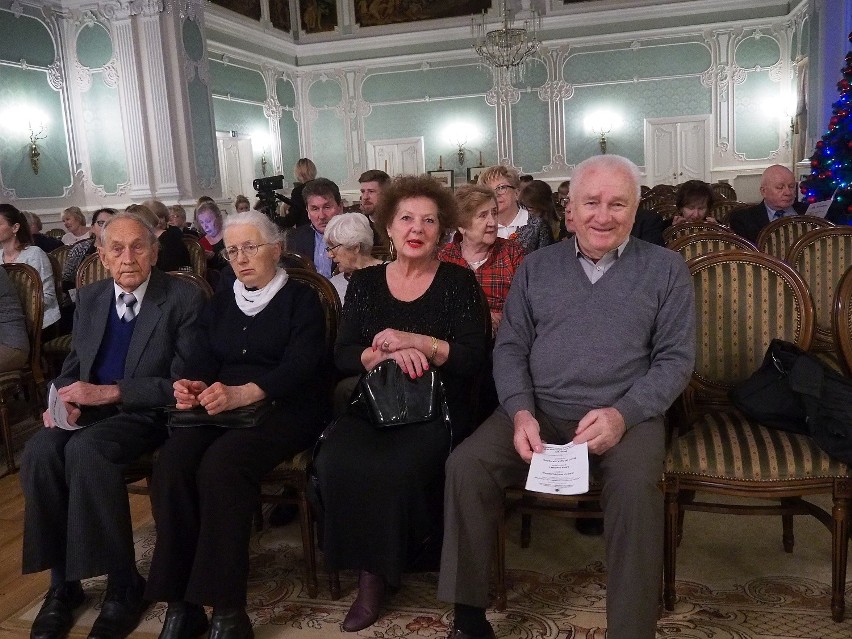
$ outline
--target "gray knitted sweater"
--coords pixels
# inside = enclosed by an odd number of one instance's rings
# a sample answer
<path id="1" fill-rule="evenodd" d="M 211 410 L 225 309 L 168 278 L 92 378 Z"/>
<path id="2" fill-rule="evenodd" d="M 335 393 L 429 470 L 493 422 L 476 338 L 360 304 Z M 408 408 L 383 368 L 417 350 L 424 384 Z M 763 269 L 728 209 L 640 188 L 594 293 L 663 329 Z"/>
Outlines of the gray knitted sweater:
<path id="1" fill-rule="evenodd" d="M 632 237 L 616 262 L 594 285 L 590 282 L 576 256 L 576 243 L 572 240 L 545 247 L 528 255 L 514 277 L 496 340 L 494 355 L 494 376 L 500 402 L 511 417 L 521 410 L 534 411 L 536 407 L 548 414 L 561 419 L 579 420 L 593 408 L 614 407 L 621 413 L 628 428 L 650 418 L 662 415 L 686 386 L 693 368 L 695 353 L 695 308 L 693 284 L 681 255 Z"/>

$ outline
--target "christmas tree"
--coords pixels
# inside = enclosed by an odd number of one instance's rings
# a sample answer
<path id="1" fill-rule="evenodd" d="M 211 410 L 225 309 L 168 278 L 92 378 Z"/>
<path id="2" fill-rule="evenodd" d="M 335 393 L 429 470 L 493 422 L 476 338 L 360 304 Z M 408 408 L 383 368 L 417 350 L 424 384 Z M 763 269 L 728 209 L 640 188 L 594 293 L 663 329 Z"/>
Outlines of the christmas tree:
<path id="1" fill-rule="evenodd" d="M 840 95 L 839 100 L 833 104 L 833 114 L 829 122 L 828 130 L 816 144 L 815 152 L 811 157 L 811 176 L 800 184 L 804 202 L 808 204 L 829 199 L 837 192 L 830 211 L 840 220 L 852 218 L 852 50 L 845 55 L 845 65 L 842 71 L 843 77 L 837 85 Z M 848 38 L 852 43 L 852 32 Z"/>

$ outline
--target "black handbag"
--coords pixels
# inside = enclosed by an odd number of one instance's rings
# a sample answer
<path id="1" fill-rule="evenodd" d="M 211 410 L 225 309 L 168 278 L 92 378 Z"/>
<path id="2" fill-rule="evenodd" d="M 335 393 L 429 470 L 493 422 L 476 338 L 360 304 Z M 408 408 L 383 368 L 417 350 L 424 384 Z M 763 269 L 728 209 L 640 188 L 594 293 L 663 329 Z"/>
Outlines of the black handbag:
<path id="1" fill-rule="evenodd" d="M 361 378 L 357 387 L 355 401 L 359 402 L 375 428 L 387 428 L 444 419 L 449 423 L 443 387 L 438 371 L 434 368 L 425 371 L 422 376 L 413 379 L 402 370 L 394 359 L 388 359 L 379 363 Z"/>
<path id="2" fill-rule="evenodd" d="M 263 399 L 239 408 L 222 412 L 215 415 L 208 414 L 206 410 L 200 406 L 192 409 L 179 409 L 172 407 L 167 408 L 169 428 L 180 428 L 204 426 L 212 426 L 231 429 L 241 429 L 255 427 L 271 416 L 276 409 L 276 400 Z"/>

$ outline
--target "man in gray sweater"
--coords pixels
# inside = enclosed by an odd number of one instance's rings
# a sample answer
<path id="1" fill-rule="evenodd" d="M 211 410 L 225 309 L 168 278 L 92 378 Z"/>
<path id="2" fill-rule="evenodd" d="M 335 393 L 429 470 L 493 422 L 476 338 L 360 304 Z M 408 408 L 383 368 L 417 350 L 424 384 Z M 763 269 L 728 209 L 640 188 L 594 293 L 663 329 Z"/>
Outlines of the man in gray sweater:
<path id="1" fill-rule="evenodd" d="M 492 638 L 496 635 L 485 617 L 490 564 L 506 487 L 524 482 L 533 452 L 542 452 L 545 444 L 588 443 L 592 469 L 601 479 L 607 566 L 607 636 L 611 639 L 654 639 L 663 555 L 663 496 L 658 487 L 664 463 L 664 413 L 686 386 L 693 368 L 695 347 L 695 304 L 691 278 L 681 255 L 630 236 L 640 194 L 639 171 L 632 162 L 616 155 L 594 156 L 577 166 L 572 177 L 569 211 L 577 236 L 530 254 L 516 274 L 506 304 L 494 351 L 494 377 L 502 406 L 454 451 L 447 463 L 445 499 L 445 532 L 438 596 L 456 605 L 452 639 Z"/>

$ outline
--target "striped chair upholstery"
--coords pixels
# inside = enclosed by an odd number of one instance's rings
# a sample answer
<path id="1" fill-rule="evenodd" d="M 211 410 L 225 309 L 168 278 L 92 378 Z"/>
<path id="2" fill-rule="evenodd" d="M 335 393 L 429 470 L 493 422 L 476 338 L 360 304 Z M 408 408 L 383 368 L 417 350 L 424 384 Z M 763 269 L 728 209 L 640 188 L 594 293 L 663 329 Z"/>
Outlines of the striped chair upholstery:
<path id="1" fill-rule="evenodd" d="M 846 374 L 852 374 L 852 268 L 849 268 L 841 279 L 835 297 L 833 327 L 837 349 L 840 354 Z"/>
<path id="2" fill-rule="evenodd" d="M 667 246 L 679 238 L 699 232 L 728 232 L 733 234 L 728 227 L 711 222 L 703 221 L 687 222 L 670 226 L 663 231 L 663 238 Z"/>
<path id="3" fill-rule="evenodd" d="M 193 272 L 202 278 L 206 278 L 207 268 L 207 259 L 203 248 L 198 240 L 194 237 L 187 235 L 183 235 L 182 240 L 189 253 Z"/>
<path id="4" fill-rule="evenodd" d="M 728 224 L 732 212 L 735 210 L 749 206 L 749 204 L 733 200 L 719 200 L 710 209 L 709 214 L 722 224 Z"/>
<path id="5" fill-rule="evenodd" d="M 843 275 L 852 264 L 852 227 L 842 226 L 819 229 L 805 233 L 790 249 L 786 261 L 799 272 L 809 289 L 815 305 L 816 329 L 812 350 L 821 351 L 835 351 L 835 345 L 832 321 L 836 290 Z"/>
<path id="6" fill-rule="evenodd" d="M 0 373 L 0 430 L 2 434 L 8 473 L 16 472 L 16 468 L 8 404 L 12 397 L 26 388 L 34 419 L 38 419 L 44 403 L 42 399 L 41 390 L 44 385 L 44 378 L 41 367 L 41 331 L 43 319 L 43 292 L 42 283 L 38 271 L 26 264 L 3 264 L 17 293 L 24 313 L 25 327 L 30 345 L 29 359 L 27 364 L 21 369 Z"/>
<path id="7" fill-rule="evenodd" d="M 727 200 L 733 201 L 737 201 L 737 194 L 731 184 L 724 182 L 718 182 L 710 185 L 710 187 L 716 197 Z"/>
<path id="8" fill-rule="evenodd" d="M 760 231 L 757 240 L 757 246 L 759 250 L 779 259 L 784 260 L 793 244 L 801 237 L 810 231 L 835 226 L 825 219 L 812 216 L 793 216 L 778 219 L 771 222 Z"/>
<path id="9" fill-rule="evenodd" d="M 733 514 L 781 514 L 785 550 L 793 552 L 793 515 L 810 514 L 827 526 L 832 535 L 832 616 L 837 622 L 843 618 L 848 526 L 848 505 L 852 492 L 848 466 L 829 458 L 809 437 L 770 429 L 748 419 L 730 405 L 726 396 L 731 387 L 758 369 L 771 339 L 778 337 L 808 349 L 814 330 L 814 308 L 804 281 L 789 265 L 759 252 L 733 252 L 699 257 L 688 262 L 696 295 L 697 338 L 695 368 L 685 395 L 685 407 L 669 444 L 665 465 L 665 531 L 664 602 L 667 609 L 674 608 L 676 553 L 686 509 Z M 804 497 L 819 494 L 828 495 L 833 501 L 832 515 Z M 730 496 L 752 499 L 731 502 Z"/>
<path id="10" fill-rule="evenodd" d="M 667 244 L 668 248 L 681 254 L 687 260 L 703 255 L 733 250 L 738 251 L 756 251 L 755 247 L 747 240 L 730 232 L 722 231 L 704 231 L 686 235 Z"/>
<path id="11" fill-rule="evenodd" d="M 76 279 L 76 287 L 78 290 L 87 285 L 111 277 L 109 271 L 102 263 L 97 253 L 84 258 L 77 270 Z"/>

